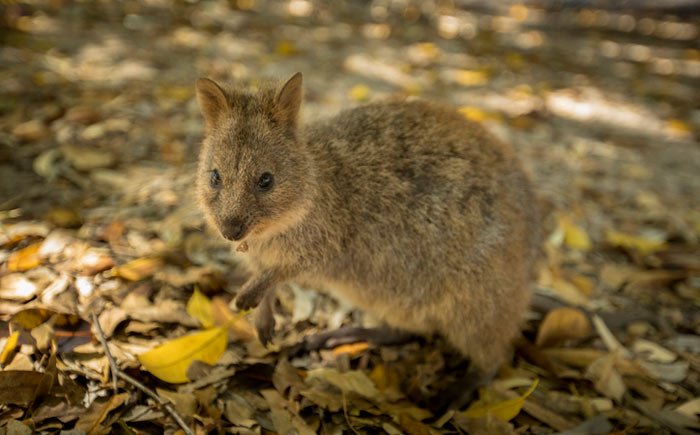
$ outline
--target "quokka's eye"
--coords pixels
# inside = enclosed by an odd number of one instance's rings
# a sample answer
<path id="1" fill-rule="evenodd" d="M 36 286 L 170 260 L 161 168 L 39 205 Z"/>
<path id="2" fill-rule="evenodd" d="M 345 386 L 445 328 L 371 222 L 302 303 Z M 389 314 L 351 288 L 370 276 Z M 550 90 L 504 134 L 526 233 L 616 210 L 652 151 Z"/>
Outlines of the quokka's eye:
<path id="1" fill-rule="evenodd" d="M 219 173 L 218 170 L 214 169 L 214 170 L 210 171 L 210 186 L 213 187 L 220 187 L 221 183 L 221 178 Z"/>
<path id="2" fill-rule="evenodd" d="M 264 172 L 260 177 L 257 184 L 259 189 L 262 191 L 266 191 L 270 190 L 273 185 L 273 175 L 268 172 Z"/>

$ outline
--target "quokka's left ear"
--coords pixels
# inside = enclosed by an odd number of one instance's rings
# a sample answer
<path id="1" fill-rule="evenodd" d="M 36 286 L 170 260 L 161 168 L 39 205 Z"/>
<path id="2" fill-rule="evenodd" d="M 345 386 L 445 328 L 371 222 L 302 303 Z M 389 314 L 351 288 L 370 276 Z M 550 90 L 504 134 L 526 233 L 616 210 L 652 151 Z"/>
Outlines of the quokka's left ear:
<path id="1" fill-rule="evenodd" d="M 282 87 L 278 93 L 275 100 L 275 116 L 281 121 L 294 125 L 296 122 L 303 97 L 303 80 L 301 72 L 296 72 Z"/>

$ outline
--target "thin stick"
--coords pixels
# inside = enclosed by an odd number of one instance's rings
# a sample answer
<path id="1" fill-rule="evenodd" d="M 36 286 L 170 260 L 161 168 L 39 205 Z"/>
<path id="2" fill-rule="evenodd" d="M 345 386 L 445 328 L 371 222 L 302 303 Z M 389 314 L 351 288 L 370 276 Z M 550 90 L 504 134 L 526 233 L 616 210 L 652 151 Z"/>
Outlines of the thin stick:
<path id="1" fill-rule="evenodd" d="M 108 344 L 97 315 L 92 311 L 91 315 L 93 323 L 96 327 L 98 333 L 98 337 L 104 350 L 110 366 L 110 369 L 113 389 L 116 395 L 117 389 L 117 374 L 119 369 L 108 347 Z"/>
<path id="2" fill-rule="evenodd" d="M 93 312 L 91 315 L 93 323 L 96 327 L 99 339 L 104 349 L 105 354 L 109 362 L 113 380 L 114 388 L 116 392 L 116 379 L 121 378 L 155 400 L 161 406 L 166 410 L 187 435 L 195 435 L 193 432 L 174 408 L 171 403 L 163 399 L 154 391 L 150 389 L 137 380 L 122 371 L 117 365 L 108 347 L 105 336 L 98 319 L 97 315 Z"/>

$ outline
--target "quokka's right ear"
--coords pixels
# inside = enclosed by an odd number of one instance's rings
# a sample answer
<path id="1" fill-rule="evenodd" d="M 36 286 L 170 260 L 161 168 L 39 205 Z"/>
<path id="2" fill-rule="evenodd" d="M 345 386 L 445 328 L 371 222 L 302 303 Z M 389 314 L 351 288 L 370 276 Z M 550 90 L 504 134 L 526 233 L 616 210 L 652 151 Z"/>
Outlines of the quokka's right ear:
<path id="1" fill-rule="evenodd" d="M 226 96 L 221 87 L 211 80 L 207 78 L 199 78 L 196 83 L 196 95 L 199 106 L 205 121 L 205 125 L 207 129 L 211 129 L 220 122 L 223 116 L 228 114 L 229 108 Z"/>

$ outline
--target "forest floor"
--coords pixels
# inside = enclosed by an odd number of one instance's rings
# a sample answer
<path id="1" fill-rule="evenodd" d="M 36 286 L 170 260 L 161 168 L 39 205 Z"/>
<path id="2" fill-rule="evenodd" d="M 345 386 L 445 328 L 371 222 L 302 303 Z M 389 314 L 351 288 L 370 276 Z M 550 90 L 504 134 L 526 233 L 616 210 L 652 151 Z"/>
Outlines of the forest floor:
<path id="1" fill-rule="evenodd" d="M 119 369 L 158 394 L 197 433 L 270 433 L 511 434 L 696 433 L 700 428 L 700 60 L 700 15 L 649 10 L 549 9 L 507 2 L 481 2 L 458 8 L 436 1 L 329 2 L 296 0 L 65 2 L 65 1 L 2 2 L 0 60 L 0 433 L 183 433 L 169 412 L 121 376 L 114 387 L 95 321 L 96 317 Z M 192 92 L 198 76 L 252 84 L 263 78 L 285 79 L 300 70 L 305 75 L 304 119 L 314 119 L 363 102 L 401 93 L 446 102 L 514 146 L 528 169 L 547 210 L 545 256 L 539 272 L 536 300 L 514 355 L 470 408 L 437 413 L 433 403 L 464 368 L 440 339 L 424 339 L 393 347 L 361 342 L 313 352 L 290 351 L 304 336 L 348 324 L 362 324 L 362 313 L 312 290 L 293 286 L 280 290 L 275 310 L 278 327 L 273 345 L 266 349 L 253 337 L 246 315 L 229 310 L 228 304 L 245 277 L 226 244 L 206 228 L 193 199 L 194 160 L 202 135 L 202 121 Z M 160 343 L 172 343 L 153 354 L 145 353 Z M 190 342 L 173 341 L 188 333 Z"/>

